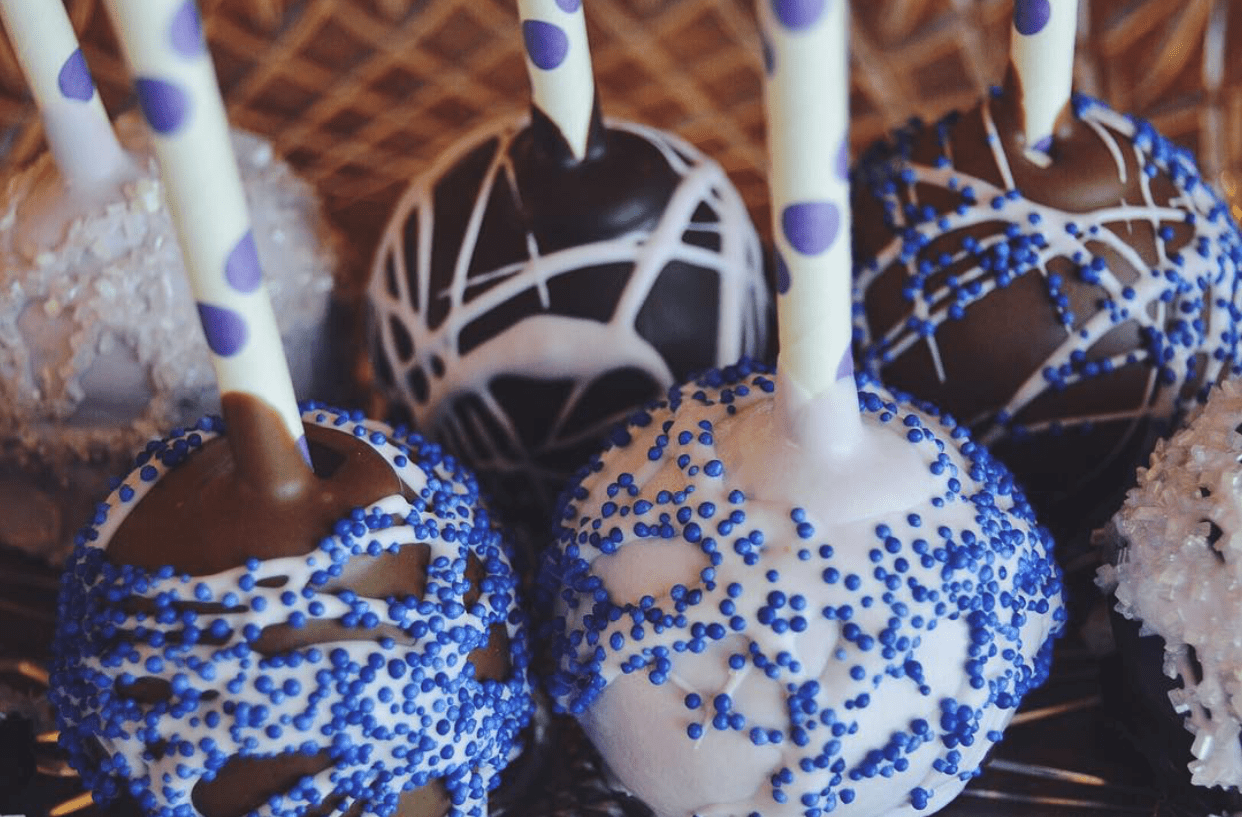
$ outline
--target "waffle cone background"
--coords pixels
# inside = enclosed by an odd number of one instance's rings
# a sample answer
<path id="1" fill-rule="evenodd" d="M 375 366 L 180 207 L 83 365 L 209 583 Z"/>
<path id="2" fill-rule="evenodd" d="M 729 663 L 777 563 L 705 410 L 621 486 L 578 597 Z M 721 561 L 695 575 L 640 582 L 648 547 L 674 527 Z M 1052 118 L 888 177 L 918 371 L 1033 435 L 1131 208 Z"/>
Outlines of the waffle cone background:
<path id="1" fill-rule="evenodd" d="M 529 95 L 514 0 L 199 0 L 232 123 L 266 136 L 319 191 L 331 218 L 346 232 L 351 255 L 341 290 L 356 295 L 390 209 L 411 178 L 427 168 L 460 135 L 496 115 L 526 110 Z M 587 21 L 602 108 L 606 114 L 669 129 L 720 161 L 743 195 L 762 235 L 769 239 L 760 50 L 752 0 L 597 0 L 588 5 Z M 1196 151 L 1206 176 L 1234 203 L 1242 200 L 1242 53 L 1231 54 L 1226 43 L 1242 43 L 1242 4 L 1234 0 L 1082 0 L 1075 88 L 1153 121 L 1164 134 Z M 1059 646 L 1052 682 L 1029 698 L 985 772 L 943 815 L 1082 816 L 1183 813 L 1178 801 L 1160 801 L 1140 760 L 1113 732 L 1099 705 L 1109 675 L 1090 639 L 1074 633 Z M 853 3 L 852 141 L 855 151 L 912 116 L 930 119 L 973 102 L 1003 77 L 1013 0 L 871 0 Z M 607 792 L 592 755 L 572 727 L 557 722 L 552 752 L 517 773 L 538 783 L 494 813 L 535 817 L 641 817 L 643 806 Z M 67 0 L 69 11 L 107 108 L 115 117 L 135 102 L 100 0 Z M 12 171 L 45 148 L 41 126 L 8 42 L 0 43 L 0 152 Z M 10 633 L 31 633 L 50 626 L 53 580 L 42 565 L 0 569 L 0 624 Z M 0 638 L 0 691 L 19 656 L 42 653 L 42 643 Z M 1067 568 L 1067 579 L 1090 594 L 1094 556 L 1085 554 Z M 61 780 L 60 789 L 73 794 L 73 779 Z"/>

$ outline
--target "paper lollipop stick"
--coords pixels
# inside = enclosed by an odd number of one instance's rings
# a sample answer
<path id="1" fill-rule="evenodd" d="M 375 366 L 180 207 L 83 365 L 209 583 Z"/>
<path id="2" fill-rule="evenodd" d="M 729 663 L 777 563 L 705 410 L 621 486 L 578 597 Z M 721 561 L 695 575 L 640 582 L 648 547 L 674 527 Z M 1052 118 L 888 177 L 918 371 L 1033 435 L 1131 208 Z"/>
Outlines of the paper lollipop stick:
<path id="1" fill-rule="evenodd" d="M 850 302 L 851 268 L 848 162 L 848 94 L 847 3 L 843 0 L 762 0 L 758 3 L 768 65 L 765 88 L 770 164 L 770 182 L 778 272 L 779 372 L 796 390 L 782 389 L 781 395 L 800 392 L 813 399 L 836 390 L 841 422 L 858 417 L 857 400 L 852 375 Z"/>
<path id="2" fill-rule="evenodd" d="M 238 168 L 232 150 L 224 106 L 194 0 L 109 0 L 108 4 L 136 84 L 141 109 L 153 132 L 154 149 L 166 187 L 166 198 L 175 224 L 228 418 L 230 395 L 251 396 L 275 409 L 293 440 L 306 447 L 301 421 L 275 318 L 261 273 Z M 243 470 L 264 469 L 264 463 L 247 463 L 254 453 L 234 447 L 234 456 Z"/>
<path id="3" fill-rule="evenodd" d="M 1069 102 L 1072 87 L 1074 52 L 1079 0 L 1015 0 L 1011 38 L 1011 61 L 1020 86 L 1026 141 L 1030 149 L 1046 153 L 1050 147 L 1056 119 Z"/>
<path id="4" fill-rule="evenodd" d="M 0 0 L 0 13 L 19 62 L 29 84 L 41 117 L 51 152 L 65 182 L 77 193 L 110 180 L 121 170 L 128 167 L 128 162 L 113 130 L 62 2 L 32 2 L 28 0 Z"/>
<path id="5" fill-rule="evenodd" d="M 568 146 L 573 160 L 579 161 L 586 157 L 591 136 L 595 104 L 595 88 L 584 15 L 580 0 L 519 0 L 518 4 L 522 27 L 528 72 L 531 81 L 533 106 L 554 125 Z"/>

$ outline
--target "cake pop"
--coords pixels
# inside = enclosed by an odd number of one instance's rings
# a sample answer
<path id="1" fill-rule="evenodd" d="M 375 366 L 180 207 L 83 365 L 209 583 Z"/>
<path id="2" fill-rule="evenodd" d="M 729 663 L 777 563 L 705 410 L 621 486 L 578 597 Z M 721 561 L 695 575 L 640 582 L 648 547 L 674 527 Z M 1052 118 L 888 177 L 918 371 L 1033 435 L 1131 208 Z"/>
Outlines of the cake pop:
<path id="1" fill-rule="evenodd" d="M 1242 805 L 1242 754 L 1237 737 L 1242 729 L 1242 714 L 1234 687 L 1242 664 L 1242 650 L 1231 636 L 1242 617 L 1237 591 L 1242 513 L 1236 490 L 1242 446 L 1239 419 L 1242 415 L 1242 383 L 1229 379 L 1214 390 L 1204 408 L 1170 439 L 1161 441 L 1103 534 L 1112 562 L 1099 570 L 1098 581 L 1113 595 L 1117 617 L 1113 622 L 1126 682 L 1115 694 L 1127 709 L 1125 728 L 1153 760 L 1166 785 L 1200 787 L 1178 791 L 1179 802 L 1196 804 L 1199 814 L 1236 812 Z"/>
<path id="2" fill-rule="evenodd" d="M 65 556 L 74 529 L 90 518 L 90 504 L 107 491 L 107 478 L 123 470 L 132 451 L 166 429 L 219 409 L 205 348 L 184 327 L 193 309 L 149 141 L 135 113 L 119 117 L 115 134 L 101 106 L 62 4 L 4 3 L 6 26 L 28 71 L 52 148 L 7 181 L 0 230 L 0 339 L 0 541 L 58 562 Z M 258 136 L 235 129 L 231 138 L 241 164 L 247 197 L 254 212 L 254 249 L 269 272 L 270 287 L 298 387 L 326 395 L 332 374 L 328 317 L 339 239 L 325 220 L 312 190 Z M 60 19 L 60 50 L 46 29 Z M 34 32 L 21 25 L 26 17 L 34 17 Z M 54 65 L 41 68 L 39 61 L 52 57 Z"/>
<path id="3" fill-rule="evenodd" d="M 176 519 L 195 510 L 193 501 L 171 497 L 204 484 L 204 470 L 232 465 L 221 422 L 211 418 L 148 447 L 78 540 L 61 588 L 51 697 L 59 712 L 64 748 L 98 802 L 131 794 L 147 814 L 197 813 L 202 815 L 293 814 L 298 807 L 367 808 L 377 813 L 429 814 L 486 815 L 486 794 L 518 746 L 517 735 L 532 714 L 525 633 L 505 544 L 479 505 L 475 479 L 418 436 L 407 437 L 355 415 L 310 404 L 304 414 L 320 493 L 341 495 L 334 508 L 298 509 L 314 523 L 266 525 L 273 552 L 247 558 L 256 546 L 231 547 L 222 527 Z M 268 509 L 235 525 L 264 527 Z"/>
<path id="4" fill-rule="evenodd" d="M 688 373 L 764 352 L 767 302 L 760 244 L 740 196 L 717 164 L 676 136 L 635 124 L 600 120 L 580 4 L 519 2 L 534 97 L 530 118 L 499 119 L 464 138 L 403 194 L 375 256 L 369 292 L 375 374 L 388 403 L 473 466 L 509 516 L 542 534 L 556 493 L 614 423 Z"/>
<path id="5" fill-rule="evenodd" d="M 1046 136 L 1039 136 L 1027 104 L 1046 84 L 1016 57 L 1003 87 L 975 108 L 928 127 L 915 123 L 869 150 L 855 169 L 855 330 L 860 366 L 887 384 L 928 400 L 960 419 L 1009 466 L 1055 533 L 1069 535 L 1085 530 L 1120 499 L 1118 491 L 1160 431 L 1220 379 L 1238 372 L 1239 269 L 1242 239 L 1223 202 L 1204 181 L 1189 153 L 1165 140 L 1147 123 L 1115 112 L 1099 101 L 1077 95 L 1069 105 L 1042 105 Z M 1013 43 L 1046 56 L 1071 52 L 1076 3 L 1015 3 Z M 1034 47 L 1031 41 L 1069 27 L 1063 45 Z"/>
<path id="6" fill-rule="evenodd" d="M 111 9 L 154 142 L 220 390 L 223 416 L 150 445 L 80 537 L 62 584 L 51 686 L 64 750 L 99 800 L 127 792 L 148 815 L 275 815 L 357 813 L 482 817 L 498 772 L 516 751 L 516 736 L 532 714 L 524 624 L 504 543 L 478 499 L 477 482 L 436 447 L 349 414 L 311 406 L 298 411 L 259 266 L 246 248 L 251 232 L 240 178 L 229 147 L 223 106 L 193 3 L 114 0 Z"/>
<path id="7" fill-rule="evenodd" d="M 846 4 L 759 3 L 770 64 L 766 87 L 780 296 L 777 301 L 781 349 L 777 373 L 745 360 L 670 391 L 667 401 L 636 415 L 566 491 L 559 538 L 547 554 L 538 583 L 554 668 L 547 686 L 557 705 L 576 716 L 620 785 L 662 816 L 725 815 L 903 814 L 941 809 L 975 775 L 1024 694 L 1048 676 L 1052 638 L 1064 626 L 1060 576 L 1045 534 L 1004 468 L 956 426 L 852 373 L 849 350 L 849 192 L 840 157 L 846 140 Z"/>

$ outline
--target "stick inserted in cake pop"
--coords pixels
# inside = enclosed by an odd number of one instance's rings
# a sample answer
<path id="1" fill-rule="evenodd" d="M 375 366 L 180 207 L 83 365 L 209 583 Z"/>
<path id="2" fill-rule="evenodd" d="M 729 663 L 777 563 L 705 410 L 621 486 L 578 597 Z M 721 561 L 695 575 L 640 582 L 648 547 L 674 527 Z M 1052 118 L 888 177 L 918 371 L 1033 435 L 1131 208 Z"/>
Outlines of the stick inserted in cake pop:
<path id="1" fill-rule="evenodd" d="M 550 692 L 557 706 L 577 717 L 611 775 L 661 817 L 724 815 L 871 817 L 934 812 L 948 803 L 977 771 L 1025 692 L 1047 676 L 1052 637 L 1063 625 L 1060 578 L 1046 539 L 1008 475 L 950 421 L 925 412 L 871 380 L 853 378 L 848 355 L 849 238 L 845 173 L 847 4 L 842 0 L 763 0 L 759 5 L 767 41 L 773 209 L 782 268 L 779 318 L 782 348 L 776 375 L 748 359 L 669 390 L 667 400 L 636 414 L 565 491 L 558 539 L 549 549 L 536 585 L 546 610 Z"/>
<path id="2" fill-rule="evenodd" d="M 49 146 L 66 185 L 72 187 L 76 196 L 87 195 L 109 183 L 130 166 L 113 130 L 62 2 L 33 3 L 28 0 L 0 0 L 0 13 L 16 55 L 29 84 L 41 117 Z"/>
<path id="3" fill-rule="evenodd" d="M 861 368 L 896 388 L 933 403 L 970 425 L 974 437 L 1007 464 L 1053 531 L 1079 540 L 1093 518 L 1101 522 L 1120 500 L 1119 490 L 1153 446 L 1161 429 L 1205 395 L 1209 386 L 1242 370 L 1237 323 L 1242 310 L 1239 276 L 1242 234 L 1188 153 L 1161 136 L 1151 124 L 1078 94 L 1066 107 L 1072 35 L 1075 2 L 1015 0 L 1015 53 L 1025 48 L 1040 70 L 1025 76 L 1017 53 L 1002 87 L 972 107 L 925 126 L 914 122 L 866 151 L 854 175 L 855 328 Z M 1060 82 L 1060 100 L 1044 106 L 1045 136 L 1055 127 L 1049 155 L 1032 149 L 1033 100 Z M 1059 81 L 1043 81 L 1053 59 L 1063 60 Z M 1061 36 L 1064 46 L 1038 46 L 1039 40 Z"/>
<path id="4" fill-rule="evenodd" d="M 1021 92 L 1021 105 L 1024 116 L 1024 131 L 1028 149 L 1045 154 L 1049 151 L 1057 119 L 1069 104 L 1072 85 L 1075 37 L 1077 26 L 1078 0 L 1015 0 L 1011 36 L 1011 61 Z"/>
<path id="5" fill-rule="evenodd" d="M 600 120 L 579 1 L 531 1 L 520 6 L 534 94 L 530 119 L 496 119 L 462 138 L 404 192 L 386 228 L 372 267 L 369 297 L 377 390 L 389 404 L 479 472 L 506 518 L 542 535 L 564 483 L 616 423 L 688 374 L 765 352 L 768 300 L 762 265 L 762 249 L 743 201 L 719 164 L 674 135 L 639 125 Z"/>
<path id="6" fill-rule="evenodd" d="M 780 350 L 780 372 L 784 385 L 778 399 L 795 437 L 829 438 L 820 433 L 800 434 L 799 424 L 831 422 L 836 431 L 830 438 L 834 446 L 850 447 L 857 437 L 858 412 L 851 353 L 850 283 L 850 219 L 848 166 L 848 4 L 841 2 L 810 4 L 790 2 L 760 2 L 759 11 L 765 42 L 767 81 L 765 86 L 774 238 L 777 256 L 777 304 Z"/>
<path id="7" fill-rule="evenodd" d="M 206 334 L 218 365 L 225 423 L 211 416 L 149 444 L 76 541 L 59 602 L 51 688 L 64 750 L 100 804 L 128 794 L 149 815 L 399 814 L 408 817 L 487 817 L 487 799 L 532 713 L 525 626 L 504 541 L 481 501 L 475 478 L 421 437 L 311 402 L 299 416 L 278 344 L 268 339 L 270 312 L 226 135 L 223 109 L 193 0 L 110 0 L 111 9 L 137 77 L 141 107 L 153 130 Z"/>
<path id="8" fill-rule="evenodd" d="M 245 197 L 230 141 L 225 110 L 195 4 L 181 0 L 136 3 L 112 0 L 108 4 L 133 73 L 143 114 L 154 133 L 155 152 L 165 181 L 167 198 L 185 256 L 187 268 L 222 395 L 223 414 L 230 427 L 230 439 L 238 469 L 258 484 L 268 484 L 289 473 L 270 459 L 279 447 L 257 446 L 258 428 L 249 428 L 238 406 L 251 397 L 272 408 L 306 458 L 303 428 L 272 307 L 262 277 Z"/>
<path id="9" fill-rule="evenodd" d="M 580 0 L 519 0 L 518 5 L 521 20 L 527 67 L 532 89 L 532 107 L 536 126 L 545 130 L 541 135 L 547 149 L 567 151 L 562 158 L 569 162 L 583 161 L 590 151 L 601 147 L 601 127 L 584 14 Z"/>

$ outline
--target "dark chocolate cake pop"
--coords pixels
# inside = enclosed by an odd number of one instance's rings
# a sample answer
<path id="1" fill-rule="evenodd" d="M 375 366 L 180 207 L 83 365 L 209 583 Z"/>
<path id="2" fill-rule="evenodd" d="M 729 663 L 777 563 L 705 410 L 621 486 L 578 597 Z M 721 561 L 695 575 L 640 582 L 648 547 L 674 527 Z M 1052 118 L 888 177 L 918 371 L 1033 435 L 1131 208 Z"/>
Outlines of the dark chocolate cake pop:
<path id="1" fill-rule="evenodd" d="M 582 464 L 611 425 L 688 373 L 763 350 L 767 319 L 760 244 L 742 201 L 718 166 L 683 141 L 649 128 L 617 122 L 603 134 L 600 156 L 567 167 L 539 149 L 535 128 L 511 120 L 466 140 L 406 193 L 387 231 L 376 260 L 371 289 L 375 367 L 383 393 L 427 432 L 474 466 L 507 509 L 529 506 L 544 514 L 567 476 Z"/>
<path id="2" fill-rule="evenodd" d="M 1116 494 L 1160 430 L 1219 379 L 1239 372 L 1237 356 L 1242 239 L 1224 204 L 1201 177 L 1189 153 L 1165 140 L 1145 122 L 1116 113 L 1098 101 L 1076 96 L 1071 115 L 1062 117 L 1047 156 L 1027 152 L 1021 139 L 1020 91 L 1012 79 L 977 108 L 927 127 L 915 123 L 869 151 L 855 171 L 855 331 L 860 367 L 891 385 L 937 404 L 960 419 L 1011 468 L 1049 524 L 1060 531 L 1085 529 L 1082 523 Z"/>
<path id="3" fill-rule="evenodd" d="M 559 488 L 598 445 L 609 427 L 689 373 L 764 352 L 768 304 L 759 241 L 741 198 L 718 165 L 675 136 L 639 125 L 600 120 L 578 3 L 529 3 L 522 13 L 545 15 L 523 23 L 535 100 L 531 119 L 494 122 L 469 136 L 409 188 L 397 206 L 374 260 L 370 290 L 375 370 L 383 395 L 427 433 L 473 465 L 511 518 L 530 523 L 541 533 Z M 556 84 L 568 77 L 569 92 Z"/>

